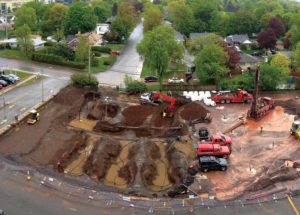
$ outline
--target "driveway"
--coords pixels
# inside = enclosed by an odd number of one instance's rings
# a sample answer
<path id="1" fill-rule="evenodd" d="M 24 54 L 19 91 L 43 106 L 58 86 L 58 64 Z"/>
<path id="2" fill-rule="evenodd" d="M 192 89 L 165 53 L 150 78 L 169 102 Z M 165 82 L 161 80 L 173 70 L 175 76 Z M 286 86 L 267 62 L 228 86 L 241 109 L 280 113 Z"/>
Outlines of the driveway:
<path id="1" fill-rule="evenodd" d="M 139 79 L 142 70 L 143 62 L 140 57 L 136 50 L 136 46 L 138 42 L 142 40 L 143 36 L 143 23 L 139 23 L 131 34 L 129 38 L 126 46 L 122 53 L 118 56 L 117 60 L 111 68 L 104 72 L 96 74 L 98 80 L 101 85 L 116 86 L 124 86 L 124 78 L 126 74 L 129 75 L 135 79 Z"/>

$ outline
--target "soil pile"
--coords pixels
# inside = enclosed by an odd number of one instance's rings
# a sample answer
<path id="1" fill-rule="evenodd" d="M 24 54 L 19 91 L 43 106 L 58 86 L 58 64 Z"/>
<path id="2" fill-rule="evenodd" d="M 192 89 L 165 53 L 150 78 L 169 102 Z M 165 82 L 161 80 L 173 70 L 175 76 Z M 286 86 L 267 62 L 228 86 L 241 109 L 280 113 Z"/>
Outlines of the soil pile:
<path id="1" fill-rule="evenodd" d="M 143 124 L 143 123 L 147 118 L 149 116 L 153 113 L 154 109 L 154 107 L 143 105 L 138 105 L 136 106 L 131 106 L 125 109 L 122 113 L 122 114 L 124 117 L 124 124 L 128 126 L 139 126 Z"/>
<path id="2" fill-rule="evenodd" d="M 123 130 L 123 128 L 119 127 L 121 125 L 118 123 L 113 124 L 106 121 L 98 121 L 96 125 L 93 130 L 96 132 L 119 132 Z"/>
<path id="3" fill-rule="evenodd" d="M 275 101 L 275 106 L 279 106 L 283 107 L 285 112 L 289 114 L 295 115 L 300 114 L 300 104 L 297 102 L 291 99 L 290 100 L 284 101 Z"/>
<path id="4" fill-rule="evenodd" d="M 159 148 L 155 143 L 151 142 L 149 142 L 145 147 L 145 155 L 146 159 L 141 168 L 141 177 L 143 181 L 144 184 L 149 186 L 152 185 L 153 185 L 153 181 L 157 175 L 157 167 L 155 161 L 161 157 Z"/>
<path id="5" fill-rule="evenodd" d="M 68 150 L 63 153 L 60 159 L 57 163 L 56 165 L 56 169 L 60 172 L 63 172 L 66 167 L 75 159 L 79 156 L 79 151 L 85 148 L 87 143 L 87 136 L 86 134 L 82 132 L 78 132 L 70 141 L 74 143 L 73 144 Z"/>
<path id="6" fill-rule="evenodd" d="M 109 168 L 119 155 L 121 150 L 121 146 L 120 143 L 113 139 L 109 138 L 102 138 L 101 140 L 97 141 L 95 146 L 92 152 L 83 168 L 85 173 L 90 176 L 92 177 L 96 177 L 99 181 L 104 178 Z"/>
<path id="7" fill-rule="evenodd" d="M 64 90 L 60 91 L 60 93 L 55 96 L 53 100 L 56 103 L 61 105 L 65 105 L 69 106 L 73 105 L 78 101 L 78 97 L 80 97 L 80 99 L 83 99 L 83 92 L 84 90 L 80 88 L 72 87 L 66 87 Z"/>
<path id="8" fill-rule="evenodd" d="M 132 146 L 129 151 L 128 158 L 129 160 L 126 165 L 121 168 L 118 173 L 119 177 L 123 178 L 127 183 L 128 184 L 134 183 L 133 182 L 135 178 L 136 173 L 137 175 L 137 165 L 135 161 L 135 158 L 140 147 L 140 146 L 136 144 Z"/>
<path id="9" fill-rule="evenodd" d="M 170 167 L 168 171 L 169 179 L 173 184 L 182 184 L 184 181 L 187 175 L 187 169 L 188 163 L 187 165 L 187 160 L 184 154 L 173 147 L 167 151 L 167 158 L 169 162 L 169 165 Z"/>
<path id="10" fill-rule="evenodd" d="M 183 110 L 181 111 L 180 116 L 185 120 L 191 120 L 191 121 L 203 118 L 204 119 L 207 115 L 210 112 L 207 110 L 201 105 L 197 103 L 193 102 L 190 103 L 183 106 Z"/>

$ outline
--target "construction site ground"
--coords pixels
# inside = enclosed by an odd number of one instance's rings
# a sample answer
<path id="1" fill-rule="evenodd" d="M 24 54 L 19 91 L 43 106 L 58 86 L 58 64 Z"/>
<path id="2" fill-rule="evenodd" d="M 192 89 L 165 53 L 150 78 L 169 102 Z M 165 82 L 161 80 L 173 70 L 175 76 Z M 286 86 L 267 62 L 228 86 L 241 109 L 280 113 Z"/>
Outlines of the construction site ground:
<path id="1" fill-rule="evenodd" d="M 179 99 L 175 109 L 175 117 L 171 119 L 165 119 L 160 116 L 165 106 L 140 105 L 138 96 L 119 94 L 111 89 L 101 89 L 100 93 L 92 93 L 88 90 L 71 87 L 67 87 L 40 110 L 41 119 L 36 125 L 27 125 L 25 121 L 0 138 L 0 154 L 5 155 L 13 155 L 18 156 L 25 162 L 38 167 L 51 167 L 56 171 L 76 177 L 89 177 L 93 180 L 120 192 L 140 196 L 166 196 L 167 192 L 175 186 L 182 184 L 187 174 L 187 166 L 196 159 L 196 149 L 198 140 L 197 131 L 199 127 L 207 127 L 211 134 L 232 130 L 229 128 L 238 127 L 226 134 L 233 138 L 232 153 L 229 158 L 229 169 L 225 172 L 198 173 L 193 184 L 189 188 L 203 197 L 214 196 L 220 199 L 227 199 L 247 193 L 253 193 L 267 189 L 273 189 L 278 184 L 289 182 L 299 179 L 299 171 L 291 164 L 300 160 L 300 141 L 291 136 L 289 131 L 295 114 L 300 110 L 300 104 L 295 100 L 290 100 L 289 96 L 281 97 L 275 95 L 278 106 L 262 119 L 258 121 L 249 120 L 241 126 L 241 118 L 245 117 L 249 108 L 248 104 L 228 104 L 205 108 L 204 104 Z M 191 127 L 191 122 L 198 119 L 201 114 L 205 115 L 209 111 L 212 116 L 212 123 L 199 123 Z"/>

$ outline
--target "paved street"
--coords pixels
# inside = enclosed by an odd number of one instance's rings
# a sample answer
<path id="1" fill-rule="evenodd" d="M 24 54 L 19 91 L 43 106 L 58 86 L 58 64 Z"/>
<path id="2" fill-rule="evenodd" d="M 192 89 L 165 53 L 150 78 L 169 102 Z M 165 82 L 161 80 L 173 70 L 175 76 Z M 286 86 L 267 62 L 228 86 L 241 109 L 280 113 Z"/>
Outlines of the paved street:
<path id="1" fill-rule="evenodd" d="M 136 46 L 139 41 L 143 38 L 143 23 L 139 23 L 129 37 L 127 44 L 125 48 L 115 63 L 108 71 L 96 74 L 96 76 L 100 84 L 113 86 L 122 85 L 125 75 L 127 74 L 131 76 L 136 79 L 139 79 L 142 69 L 143 61 L 141 60 L 139 55 L 136 50 Z"/>

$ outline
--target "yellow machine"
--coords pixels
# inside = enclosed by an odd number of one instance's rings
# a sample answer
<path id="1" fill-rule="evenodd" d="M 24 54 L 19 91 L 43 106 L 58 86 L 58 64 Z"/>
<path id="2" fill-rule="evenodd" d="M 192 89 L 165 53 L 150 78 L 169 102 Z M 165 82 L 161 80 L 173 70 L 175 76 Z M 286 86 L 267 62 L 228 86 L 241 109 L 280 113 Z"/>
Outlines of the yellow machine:
<path id="1" fill-rule="evenodd" d="M 35 109 L 33 110 L 32 111 L 31 109 L 30 114 L 27 120 L 27 123 L 32 125 L 39 121 L 40 117 L 40 115 Z"/>

